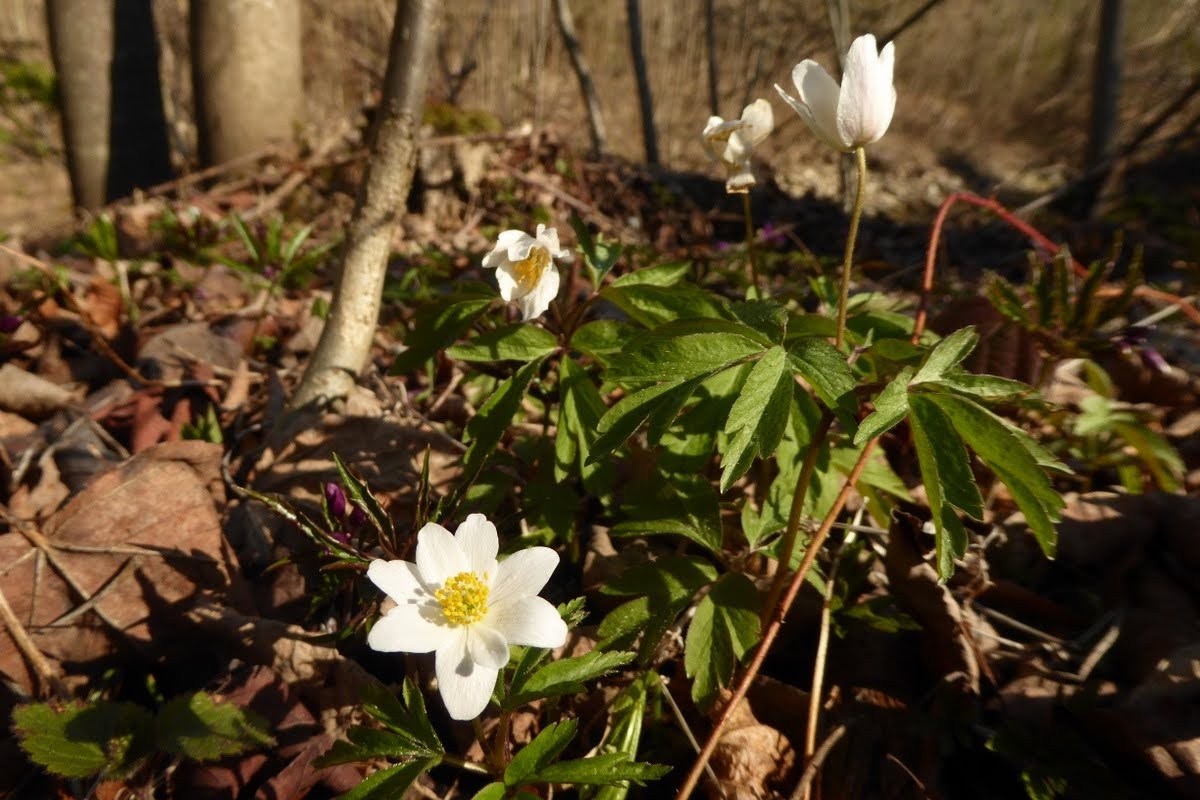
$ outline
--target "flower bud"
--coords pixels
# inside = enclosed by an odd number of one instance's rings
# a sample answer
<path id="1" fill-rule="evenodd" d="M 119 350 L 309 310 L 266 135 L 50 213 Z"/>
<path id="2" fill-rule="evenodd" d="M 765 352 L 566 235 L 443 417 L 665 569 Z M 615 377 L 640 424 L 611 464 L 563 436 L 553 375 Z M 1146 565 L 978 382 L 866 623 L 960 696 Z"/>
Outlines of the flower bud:
<path id="1" fill-rule="evenodd" d="M 324 493 L 330 516 L 339 519 L 344 516 L 346 509 L 346 497 L 344 492 L 338 484 L 331 482 L 327 482 L 324 487 Z"/>

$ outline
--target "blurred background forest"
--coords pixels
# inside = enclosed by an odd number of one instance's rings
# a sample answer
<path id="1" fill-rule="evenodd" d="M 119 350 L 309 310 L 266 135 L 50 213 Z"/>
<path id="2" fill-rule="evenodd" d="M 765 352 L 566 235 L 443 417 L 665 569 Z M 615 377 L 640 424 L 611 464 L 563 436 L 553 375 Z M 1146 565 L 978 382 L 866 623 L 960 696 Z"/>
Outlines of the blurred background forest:
<path id="1" fill-rule="evenodd" d="M 900 103 L 891 132 L 873 151 L 875 164 L 904 178 L 944 167 L 980 191 L 1018 187 L 1033 194 L 1054 188 L 1084 165 L 1101 2 L 1094 0 L 941 0 L 899 34 L 896 80 Z M 448 4 L 438 40 L 437 66 L 430 72 L 430 100 L 489 115 L 500 126 L 551 125 L 582 152 L 588 143 L 584 105 L 556 24 L 553 0 L 462 0 Z M 0 112 L 1 228 L 19 233 L 69 221 L 70 201 L 53 98 L 45 8 L 39 0 L 3 0 L 0 4 L 0 53 L 4 66 Z M 791 66 L 806 56 L 833 67 L 837 59 L 826 0 L 713 0 L 713 34 L 720 115 L 730 118 L 756 96 L 777 100 L 772 83 L 788 85 Z M 345 120 L 354 120 L 377 99 L 395 6 L 387 0 L 302 2 L 303 134 L 313 142 Z M 710 109 L 704 0 L 641 3 L 645 48 L 662 166 L 675 170 L 701 169 L 707 162 L 697 136 Z M 1188 91 L 1200 67 L 1200 1 L 1156 0 L 1125 3 L 1117 142 L 1125 142 Z M 638 162 L 644 157 L 636 88 L 629 50 L 625 3 L 621 0 L 573 2 L 574 25 L 595 79 L 612 154 Z M 200 163 L 192 99 L 187 0 L 156 0 L 150 4 L 159 41 L 159 65 L 172 161 L 177 170 Z M 838 190 L 834 159 L 779 102 L 776 133 L 760 152 L 785 191 L 830 196 Z M 883 40 L 928 4 L 923 0 L 858 0 L 850 4 L 850 33 L 873 31 Z M 1200 121 L 1192 102 L 1155 131 L 1156 142 L 1179 142 Z M 23 93 L 46 100 L 41 112 L 16 102 Z M 883 210 L 902 214 L 905 205 L 884 197 Z"/>

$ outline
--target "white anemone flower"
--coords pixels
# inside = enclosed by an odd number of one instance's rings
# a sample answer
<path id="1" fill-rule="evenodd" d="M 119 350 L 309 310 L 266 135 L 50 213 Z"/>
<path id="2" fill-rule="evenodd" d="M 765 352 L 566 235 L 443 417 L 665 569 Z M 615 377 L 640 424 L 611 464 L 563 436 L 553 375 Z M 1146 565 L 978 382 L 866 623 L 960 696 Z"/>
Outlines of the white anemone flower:
<path id="1" fill-rule="evenodd" d="M 470 514 L 453 535 L 439 524 L 427 523 L 418 533 L 415 562 L 375 560 L 368 566 L 367 577 L 397 604 L 376 622 L 367 636 L 369 647 L 382 652 L 435 653 L 435 670 L 441 695 L 452 719 L 473 720 L 484 710 L 492 694 L 499 670 L 508 663 L 510 644 L 554 649 L 565 643 L 568 629 L 553 604 L 537 596 L 560 561 L 557 553 L 548 547 L 530 547 L 497 562 L 498 542 L 496 527 L 481 514 Z"/>
<path id="2" fill-rule="evenodd" d="M 570 253 L 561 247 L 556 229 L 538 224 L 535 237 L 519 230 L 507 230 L 500 233 L 495 246 L 483 259 L 482 267 L 497 269 L 497 279 L 500 293 L 505 301 L 518 301 L 525 321 L 543 314 L 558 293 L 560 277 L 553 259 L 570 260 Z"/>
<path id="3" fill-rule="evenodd" d="M 741 119 L 727 121 L 718 116 L 710 116 L 702 134 L 702 141 L 713 158 L 723 163 L 727 171 L 726 189 L 728 193 L 746 193 L 756 182 L 750 167 L 750 158 L 755 147 L 772 132 L 774 124 L 772 107 L 765 99 L 759 99 L 744 108 Z"/>
<path id="4" fill-rule="evenodd" d="M 799 94 L 798 99 L 789 95 L 776 83 L 775 88 L 783 98 L 801 117 L 818 137 L 838 150 L 851 151 L 876 141 L 884 135 L 893 117 L 896 101 L 896 93 L 893 83 L 894 59 L 894 44 L 890 42 L 879 52 L 874 35 L 867 34 L 854 40 L 846 57 L 843 80 L 840 86 L 819 63 L 806 59 L 793 68 L 792 79 Z"/>

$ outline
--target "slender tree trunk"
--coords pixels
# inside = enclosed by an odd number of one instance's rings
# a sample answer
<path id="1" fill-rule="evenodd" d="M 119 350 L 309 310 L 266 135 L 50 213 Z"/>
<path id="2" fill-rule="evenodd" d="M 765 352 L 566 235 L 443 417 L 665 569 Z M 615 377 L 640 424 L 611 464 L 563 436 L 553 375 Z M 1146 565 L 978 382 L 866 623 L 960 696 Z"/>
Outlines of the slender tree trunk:
<path id="1" fill-rule="evenodd" d="M 1093 211 L 1112 170 L 1101 166 L 1113 155 L 1119 118 L 1120 83 L 1122 70 L 1121 45 L 1124 16 L 1124 0 L 1102 0 L 1096 50 L 1092 91 L 1092 103 L 1086 159 L 1086 166 L 1097 171 L 1096 177 L 1087 183 L 1082 201 L 1082 211 L 1089 214 Z"/>
<path id="2" fill-rule="evenodd" d="M 201 159 L 207 164 L 223 163 L 254 152 L 275 141 L 292 141 L 303 116 L 303 99 L 301 41 L 301 3 L 297 0 L 190 0 L 191 52 Z"/>
<path id="3" fill-rule="evenodd" d="M 367 361 L 377 324 L 386 270 L 393 239 L 411 187 L 416 158 L 415 139 L 425 96 L 426 76 L 436 44 L 436 24 L 440 0 L 399 0 L 392 35 L 379 118 L 373 134 L 371 152 L 343 251 L 341 274 L 325 325 L 316 348 L 290 404 L 294 408 L 347 396 Z"/>
<path id="4" fill-rule="evenodd" d="M 627 17 L 630 44 L 639 97 L 646 163 L 652 166 L 658 166 L 659 160 L 653 102 L 643 47 L 640 8 L 639 0 L 627 0 Z"/>
<path id="5" fill-rule="evenodd" d="M 602 155 L 607 149 L 606 134 L 598 94 L 576 32 L 572 14 L 567 0 L 554 0 L 558 26 L 564 43 L 580 86 L 580 90 L 586 106 L 593 155 Z"/>
<path id="6" fill-rule="evenodd" d="M 720 112 L 715 27 L 715 0 L 705 0 L 705 25 L 708 87 L 710 111 L 710 115 L 719 116 Z"/>
<path id="7" fill-rule="evenodd" d="M 850 13 L 849 0 L 825 0 L 839 67 L 839 72 L 844 80 L 845 59 L 850 45 Z M 839 183 L 843 209 L 846 214 L 850 213 L 854 205 L 857 179 L 857 169 L 855 157 L 850 153 L 843 153 L 839 160 Z"/>
<path id="8" fill-rule="evenodd" d="M 131 192 L 134 188 L 153 185 L 169 178 L 171 172 L 158 66 L 158 54 L 150 0 L 50 0 L 46 5 L 52 55 L 58 77 L 66 154 L 75 204 L 92 211 Z"/>

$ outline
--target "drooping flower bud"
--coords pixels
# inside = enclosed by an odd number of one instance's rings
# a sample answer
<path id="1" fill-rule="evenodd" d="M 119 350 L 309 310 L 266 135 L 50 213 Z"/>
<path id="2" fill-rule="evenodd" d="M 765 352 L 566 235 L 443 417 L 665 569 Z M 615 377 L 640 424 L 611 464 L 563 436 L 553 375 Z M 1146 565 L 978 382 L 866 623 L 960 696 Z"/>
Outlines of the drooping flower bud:
<path id="1" fill-rule="evenodd" d="M 345 514 L 347 502 L 345 494 L 343 490 L 338 484 L 331 482 L 327 482 L 324 487 L 324 493 L 330 516 L 336 519 L 342 518 Z"/>

